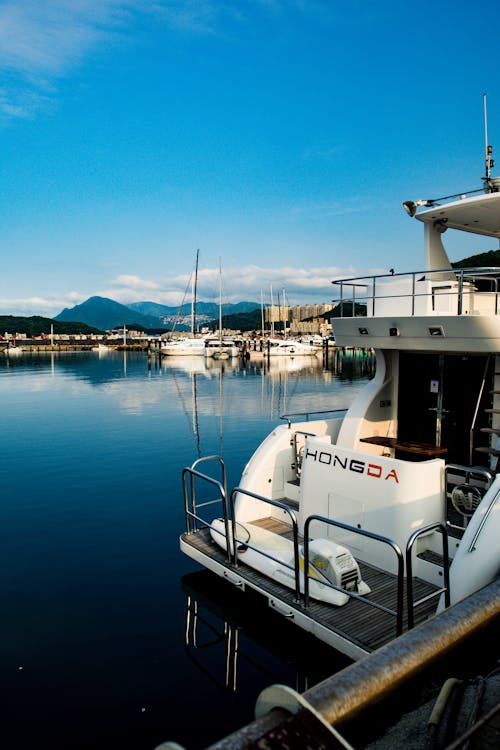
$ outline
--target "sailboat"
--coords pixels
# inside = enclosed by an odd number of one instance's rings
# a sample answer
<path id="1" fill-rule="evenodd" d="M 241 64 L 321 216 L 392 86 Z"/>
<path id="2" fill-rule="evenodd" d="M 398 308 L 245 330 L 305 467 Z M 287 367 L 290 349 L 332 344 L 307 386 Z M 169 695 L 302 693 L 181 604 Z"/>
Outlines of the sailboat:
<path id="1" fill-rule="evenodd" d="M 161 342 L 160 351 L 162 355 L 173 356 L 204 356 L 205 352 L 205 339 L 195 337 L 196 325 L 196 307 L 197 285 L 199 250 L 197 251 L 194 271 L 191 276 L 192 287 L 191 304 L 191 335 L 177 339 L 172 339 Z"/>
<path id="2" fill-rule="evenodd" d="M 235 341 L 222 335 L 222 271 L 220 263 L 219 265 L 219 333 L 218 338 L 207 339 L 205 349 L 205 353 L 206 357 L 211 357 L 215 359 L 227 359 L 239 356 L 239 348 Z"/>

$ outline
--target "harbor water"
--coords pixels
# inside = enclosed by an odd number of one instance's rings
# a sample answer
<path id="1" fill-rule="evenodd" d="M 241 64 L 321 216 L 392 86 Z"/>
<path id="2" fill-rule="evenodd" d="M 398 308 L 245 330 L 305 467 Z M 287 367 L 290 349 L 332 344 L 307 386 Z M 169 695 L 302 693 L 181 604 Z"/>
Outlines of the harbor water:
<path id="1" fill-rule="evenodd" d="M 3 357 L 0 361 L 2 499 L 0 505 L 0 677 L 2 746 L 15 750 L 37 747 L 153 750 L 162 741 L 173 740 L 192 750 L 203 748 L 252 720 L 256 696 L 268 685 L 279 681 L 303 691 L 347 664 L 346 659 L 295 628 L 253 595 L 247 597 L 179 553 L 178 535 L 184 530 L 181 470 L 202 455 L 220 454 L 228 466 L 228 485 L 235 486 L 251 453 L 285 413 L 341 408 L 349 405 L 368 377 L 365 361 L 347 356 L 332 369 L 315 358 L 249 362 L 206 361 L 202 358 L 150 360 L 142 353 L 64 352 Z"/>

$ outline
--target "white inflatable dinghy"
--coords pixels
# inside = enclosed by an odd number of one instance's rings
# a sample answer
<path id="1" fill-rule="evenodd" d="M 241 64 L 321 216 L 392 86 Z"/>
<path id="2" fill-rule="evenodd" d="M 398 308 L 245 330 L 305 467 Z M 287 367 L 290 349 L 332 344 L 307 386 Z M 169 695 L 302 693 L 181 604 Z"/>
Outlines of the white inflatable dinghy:
<path id="1" fill-rule="evenodd" d="M 362 581 L 358 564 L 348 549 L 328 539 L 318 538 L 310 542 L 309 547 L 310 560 L 309 569 L 309 595 L 315 599 L 338 606 L 346 604 L 350 598 L 348 594 L 331 588 L 330 583 L 358 594 L 363 595 L 370 593 L 370 588 Z M 250 523 L 236 523 L 236 547 L 239 561 L 244 563 L 291 589 L 295 589 L 294 560 L 293 541 Z M 215 519 L 210 526 L 211 537 L 222 549 L 227 550 L 225 528 L 223 519 Z M 303 574 L 304 566 L 302 547 L 299 547 L 299 566 Z M 304 593 L 304 580 L 301 574 L 300 581 L 300 592 Z"/>

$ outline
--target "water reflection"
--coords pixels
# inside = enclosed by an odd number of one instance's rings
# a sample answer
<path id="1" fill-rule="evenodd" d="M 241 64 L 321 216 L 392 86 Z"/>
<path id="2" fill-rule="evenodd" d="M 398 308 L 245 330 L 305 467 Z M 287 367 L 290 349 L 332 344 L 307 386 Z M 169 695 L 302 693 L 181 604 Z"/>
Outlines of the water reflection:
<path id="1" fill-rule="evenodd" d="M 334 651 L 310 636 L 287 623 L 281 616 L 269 611 L 268 607 L 257 595 L 248 590 L 244 596 L 228 584 L 205 570 L 183 576 L 181 583 L 182 590 L 186 598 L 185 648 L 188 655 L 199 671 L 220 689 L 236 694 L 246 691 L 247 682 L 261 682 L 266 685 L 283 679 L 286 673 L 286 681 L 298 691 L 303 692 L 350 662 L 348 658 Z"/>
<path id="2" fill-rule="evenodd" d="M 280 412 L 341 407 L 352 400 L 367 378 L 349 378 L 320 363 L 275 362 L 153 362 L 144 353 L 112 352 L 100 358 L 98 352 L 27 354 L 9 362 L 0 360 L 0 392 L 4 428 L 0 437 L 3 488 L 0 518 L 0 591 L 4 605 L 0 625 L 0 684 L 9 726 L 2 726 L 4 745 L 22 750 L 35 746 L 66 747 L 68 735 L 75 747 L 153 748 L 168 737 L 190 748 L 203 747 L 251 720 L 257 694 L 271 681 L 303 686 L 315 678 L 309 642 L 265 606 L 259 607 L 214 577 L 186 580 L 192 590 L 181 591 L 180 578 L 196 570 L 196 564 L 180 553 L 178 538 L 185 524 L 180 472 L 199 455 L 222 454 L 228 468 L 228 485 L 235 486 L 251 453 L 278 422 Z M 327 655 L 317 661 L 317 673 L 334 670 Z M 192 721 L 193 704 L 200 720 Z"/>

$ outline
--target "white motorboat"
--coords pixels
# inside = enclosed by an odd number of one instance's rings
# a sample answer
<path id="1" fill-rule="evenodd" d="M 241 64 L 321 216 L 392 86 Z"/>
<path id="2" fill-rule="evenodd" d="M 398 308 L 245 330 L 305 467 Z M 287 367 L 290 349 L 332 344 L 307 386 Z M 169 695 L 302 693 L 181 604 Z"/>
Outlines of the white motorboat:
<path id="1" fill-rule="evenodd" d="M 375 347 L 377 373 L 346 410 L 314 414 L 314 404 L 306 415 L 284 415 L 285 423 L 275 428 L 249 459 L 237 488 L 226 493 L 224 461 L 219 457 L 198 460 L 183 472 L 187 528 L 180 541 L 182 552 L 239 587 L 254 589 L 268 599 L 269 605 L 306 630 L 355 659 L 365 655 L 420 622 L 492 582 L 500 572 L 500 475 L 497 471 L 500 454 L 500 268 L 452 268 L 441 240 L 445 229 L 500 239 L 500 179 L 486 177 L 484 189 L 438 200 L 404 203 L 406 211 L 424 225 L 425 270 L 334 281 L 339 293 L 340 316 L 334 325 L 337 346 Z M 203 493 L 205 485 L 213 496 L 214 486 L 221 496 L 214 521 Z"/>
<path id="2" fill-rule="evenodd" d="M 223 338 L 206 339 L 205 354 L 207 358 L 225 359 L 238 358 L 240 351 L 238 344 L 234 340 L 223 337 Z"/>
<path id="3" fill-rule="evenodd" d="M 322 352 L 322 345 L 310 340 L 305 341 L 292 339 L 289 338 L 285 339 L 269 338 L 267 342 L 265 353 L 272 357 L 279 356 L 284 357 L 315 356 Z"/>
<path id="4" fill-rule="evenodd" d="M 189 357 L 196 356 L 205 356 L 205 339 L 201 338 L 194 338 L 182 337 L 182 338 L 170 340 L 162 341 L 160 347 L 160 351 L 162 355 L 173 356 L 185 356 Z"/>
<path id="5" fill-rule="evenodd" d="M 17 356 L 23 353 L 23 348 L 19 346 L 14 342 L 13 343 L 9 343 L 4 349 L 4 354 L 7 356 Z"/>

